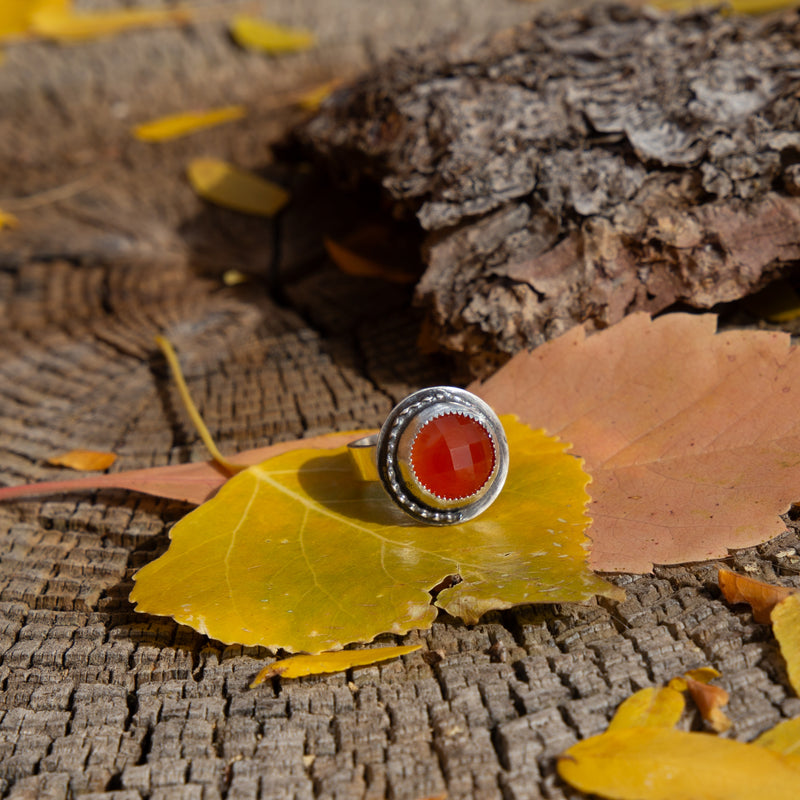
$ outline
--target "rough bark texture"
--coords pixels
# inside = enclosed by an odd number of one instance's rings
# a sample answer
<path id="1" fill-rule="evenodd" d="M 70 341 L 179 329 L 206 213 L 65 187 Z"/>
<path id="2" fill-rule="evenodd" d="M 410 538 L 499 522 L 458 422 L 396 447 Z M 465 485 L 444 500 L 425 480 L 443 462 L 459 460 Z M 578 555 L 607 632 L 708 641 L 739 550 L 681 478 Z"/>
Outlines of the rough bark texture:
<path id="1" fill-rule="evenodd" d="M 454 26 L 472 34 L 518 19 L 531 9 L 512 3 L 287 2 L 282 21 L 311 24 L 326 31 L 320 51 L 269 64 L 234 51 L 218 21 L 186 31 L 153 31 L 67 49 L 40 46 L 10 49 L 0 73 L 0 209 L 17 211 L 21 228 L 0 233 L 0 479 L 5 484 L 67 477 L 44 461 L 51 453 L 77 447 L 115 450 L 120 470 L 206 458 L 151 340 L 164 331 L 178 347 L 192 395 L 225 453 L 307 434 L 379 423 L 393 402 L 415 387 L 450 379 L 450 364 L 417 355 L 417 316 L 407 310 L 411 292 L 339 274 L 324 258 L 319 235 L 346 222 L 351 208 L 310 178 L 271 167 L 293 189 L 296 202 L 277 226 L 202 206 L 181 179 L 187 158 L 204 153 L 265 167 L 268 143 L 296 120 L 296 112 L 276 110 L 273 89 L 290 90 L 311 83 L 314 64 L 342 70 L 366 65 L 367 53 Z M 167 800 L 425 797 L 511 799 L 576 797 L 555 777 L 554 756 L 578 738 L 601 731 L 615 706 L 631 691 L 707 662 L 722 670 L 738 738 L 750 739 L 783 717 L 800 714 L 769 631 L 719 600 L 713 565 L 670 569 L 645 578 L 621 577 L 630 597 L 623 605 L 529 607 L 490 616 L 472 629 L 443 618 L 430 631 L 405 637 L 424 649 L 402 661 L 336 676 L 270 683 L 252 691 L 247 686 L 271 653 L 222 645 L 165 619 L 134 614 L 128 599 L 132 572 L 167 548 L 169 527 L 188 507 L 121 492 L 102 491 L 0 505 L 0 796 L 20 799 Z M 254 108 L 249 121 L 153 148 L 129 140 L 126 127 L 148 115 L 230 99 L 231 86 Z M 797 523 L 787 520 L 789 530 L 777 541 L 730 558 L 728 566 L 797 586 Z M 219 276 L 233 266 L 254 276 L 248 284 L 228 289 Z M 442 17 L 425 16 L 434 5 Z"/>
<path id="2" fill-rule="evenodd" d="M 738 298 L 761 286 L 800 260 L 800 134 L 796 133 L 800 108 L 800 16 L 796 10 L 777 19 L 738 18 L 705 12 L 677 18 L 618 4 L 540 18 L 474 46 L 430 49 L 397 58 L 338 95 L 302 132 L 302 140 L 347 178 L 377 180 L 396 203 L 412 211 L 425 231 L 427 270 L 417 288 L 416 301 L 428 311 L 428 344 L 466 355 L 475 373 L 487 371 L 487 352 L 501 358 L 552 337 L 581 322 L 604 328 L 631 310 L 657 311 L 679 301 L 703 308 Z"/>

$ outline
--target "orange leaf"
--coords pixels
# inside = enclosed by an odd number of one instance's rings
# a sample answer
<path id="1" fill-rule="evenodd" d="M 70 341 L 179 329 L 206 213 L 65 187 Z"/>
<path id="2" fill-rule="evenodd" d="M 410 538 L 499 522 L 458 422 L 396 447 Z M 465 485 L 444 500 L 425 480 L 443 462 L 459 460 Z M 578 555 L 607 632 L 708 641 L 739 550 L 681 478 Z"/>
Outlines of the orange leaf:
<path id="1" fill-rule="evenodd" d="M 726 556 L 729 550 L 762 543 L 786 529 L 779 517 L 800 494 L 800 349 L 791 347 L 788 334 L 751 331 L 716 332 L 715 315 L 668 314 L 655 320 L 640 312 L 591 337 L 578 327 L 530 352 L 518 354 L 483 385 L 469 387 L 501 413 L 517 412 L 520 419 L 572 442 L 574 452 L 582 456 L 592 477 L 591 565 L 597 570 L 647 572 L 654 564 L 706 560 Z"/>
<path id="2" fill-rule="evenodd" d="M 108 452 L 103 452 L 79 449 L 76 449 L 63 454 L 49 458 L 46 463 L 55 466 L 61 466 L 82 471 L 101 471 L 107 469 L 115 462 L 117 457 L 114 453 Z"/>
<path id="3" fill-rule="evenodd" d="M 733 604 L 746 603 L 752 606 L 754 619 L 761 624 L 771 624 L 771 611 L 777 604 L 790 595 L 796 593 L 795 589 L 769 584 L 746 576 L 737 574 L 725 569 L 719 569 L 718 575 L 719 586 L 727 602 Z"/>
<path id="4" fill-rule="evenodd" d="M 400 269 L 368 258 L 325 237 L 324 245 L 331 259 L 339 268 L 344 273 L 352 276 L 381 278 L 394 283 L 412 283 L 416 281 L 418 276 L 406 270 Z"/>
<path id="5" fill-rule="evenodd" d="M 732 724 L 729 718 L 722 712 L 721 707 L 727 704 L 729 699 L 729 693 L 720 687 L 696 680 L 687 674 L 684 678 L 689 692 L 702 717 L 716 733 L 721 733 L 728 730 Z"/>

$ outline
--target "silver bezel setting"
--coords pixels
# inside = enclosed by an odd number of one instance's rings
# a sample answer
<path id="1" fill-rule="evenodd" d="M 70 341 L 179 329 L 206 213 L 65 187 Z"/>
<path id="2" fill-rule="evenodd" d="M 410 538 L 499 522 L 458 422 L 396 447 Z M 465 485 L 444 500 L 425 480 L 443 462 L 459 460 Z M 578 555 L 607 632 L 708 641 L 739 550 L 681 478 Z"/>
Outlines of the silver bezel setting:
<path id="1" fill-rule="evenodd" d="M 391 411 L 378 434 L 376 446 L 376 460 L 379 477 L 386 491 L 404 512 L 418 521 L 433 525 L 451 525 L 469 520 L 479 515 L 497 498 L 507 477 L 509 456 L 507 442 L 503 426 L 490 406 L 472 393 L 456 387 L 438 386 L 414 392 L 403 400 Z M 479 491 L 468 497 L 455 500 L 442 499 L 428 491 L 415 477 L 410 460 L 410 450 L 417 433 L 428 422 L 439 416 L 452 413 L 464 415 L 478 422 L 487 432 L 493 444 L 495 455 L 494 470 Z"/>

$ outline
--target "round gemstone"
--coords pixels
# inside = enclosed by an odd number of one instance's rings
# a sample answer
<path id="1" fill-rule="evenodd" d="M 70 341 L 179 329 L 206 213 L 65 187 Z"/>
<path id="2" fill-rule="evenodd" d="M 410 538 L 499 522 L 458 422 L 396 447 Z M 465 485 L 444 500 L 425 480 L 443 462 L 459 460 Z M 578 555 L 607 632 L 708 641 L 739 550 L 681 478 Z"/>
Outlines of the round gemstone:
<path id="1" fill-rule="evenodd" d="M 491 436 L 482 424 L 468 416 L 456 413 L 447 413 L 433 419 L 425 424 L 418 433 L 412 445 L 410 457 L 412 469 L 417 480 L 426 491 L 442 499 L 457 500 L 471 496 L 482 488 L 494 470 L 495 452 Z"/>

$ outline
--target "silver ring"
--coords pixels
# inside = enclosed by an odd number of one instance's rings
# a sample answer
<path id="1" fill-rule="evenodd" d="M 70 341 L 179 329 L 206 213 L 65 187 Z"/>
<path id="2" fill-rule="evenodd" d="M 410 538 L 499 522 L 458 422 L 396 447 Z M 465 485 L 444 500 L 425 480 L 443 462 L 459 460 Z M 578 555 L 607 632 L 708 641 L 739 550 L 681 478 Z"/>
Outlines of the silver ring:
<path id="1" fill-rule="evenodd" d="M 379 433 L 349 443 L 350 452 L 356 474 L 362 480 L 380 480 L 389 496 L 406 514 L 423 523 L 435 525 L 450 525 L 470 520 L 483 512 L 499 495 L 507 476 L 509 458 L 507 441 L 502 424 L 490 406 L 472 393 L 456 387 L 438 386 L 414 392 L 392 409 Z"/>

